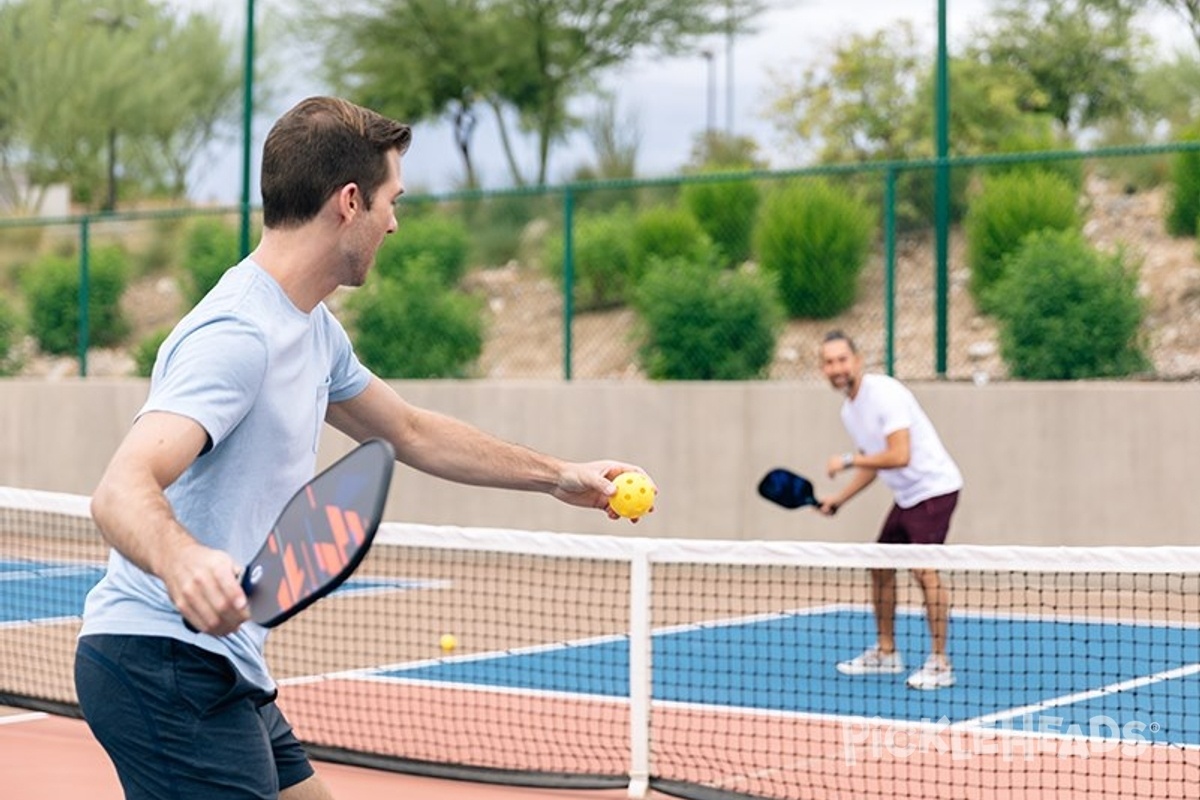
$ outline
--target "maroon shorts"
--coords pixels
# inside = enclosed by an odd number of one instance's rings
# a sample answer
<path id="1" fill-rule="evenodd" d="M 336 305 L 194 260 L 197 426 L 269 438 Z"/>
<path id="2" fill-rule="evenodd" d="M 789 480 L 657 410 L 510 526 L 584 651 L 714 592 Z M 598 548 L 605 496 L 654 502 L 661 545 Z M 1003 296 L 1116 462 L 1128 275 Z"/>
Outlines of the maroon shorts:
<path id="1" fill-rule="evenodd" d="M 946 540 L 952 515 L 958 501 L 959 491 L 930 498 L 909 508 L 902 508 L 897 505 L 893 506 L 884 523 L 878 540 L 880 543 L 911 544 L 942 544 Z"/>

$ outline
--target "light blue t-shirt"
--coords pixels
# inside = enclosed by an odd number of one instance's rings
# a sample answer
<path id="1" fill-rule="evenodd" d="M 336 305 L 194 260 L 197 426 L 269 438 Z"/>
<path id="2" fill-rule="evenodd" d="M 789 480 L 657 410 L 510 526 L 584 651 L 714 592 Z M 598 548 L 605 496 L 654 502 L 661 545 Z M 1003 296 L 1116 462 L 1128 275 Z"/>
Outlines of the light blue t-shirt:
<path id="1" fill-rule="evenodd" d="M 215 288 L 181 320 L 159 350 L 148 397 L 139 414 L 165 410 L 197 421 L 211 438 L 211 449 L 199 457 L 165 492 L 177 518 L 202 544 L 229 552 L 236 563 L 245 563 L 257 552 L 286 501 L 314 474 L 319 440 L 328 403 L 348 400 L 365 390 L 372 376 L 356 359 L 347 334 L 323 303 L 307 314 L 296 308 L 271 276 L 249 259 L 227 271 Z M 222 638 L 189 632 L 161 581 L 138 568 L 113 549 L 105 576 L 86 598 L 81 634 L 132 634 L 175 637 L 228 657 L 246 678 L 268 690 L 275 688 L 262 655 L 267 630 L 251 622 Z"/>

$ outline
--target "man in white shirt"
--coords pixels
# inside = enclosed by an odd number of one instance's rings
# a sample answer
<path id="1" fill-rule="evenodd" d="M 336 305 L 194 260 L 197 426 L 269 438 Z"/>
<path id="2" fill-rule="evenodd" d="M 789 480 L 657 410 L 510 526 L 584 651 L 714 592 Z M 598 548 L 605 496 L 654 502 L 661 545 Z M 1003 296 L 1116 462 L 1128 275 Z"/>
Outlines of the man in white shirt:
<path id="1" fill-rule="evenodd" d="M 863 359 L 852 339 L 838 330 L 827 333 L 820 348 L 821 369 L 831 386 L 845 395 L 840 417 L 856 449 L 830 458 L 826 469 L 831 478 L 843 471 L 853 471 L 849 482 L 840 492 L 824 500 L 818 509 L 827 517 L 873 482 L 878 474 L 893 492 L 894 503 L 883 525 L 879 538 L 880 543 L 943 544 L 962 485 L 962 475 L 913 393 L 899 381 L 883 374 L 865 374 Z M 877 643 L 855 658 L 837 664 L 838 671 L 850 675 L 901 673 L 905 669 L 895 642 L 896 570 L 875 568 L 872 572 L 872 597 L 878 633 Z M 950 594 L 934 569 L 913 569 L 912 573 L 922 589 L 931 638 L 931 652 L 921 668 L 908 677 L 907 686 L 919 689 L 934 689 L 952 686 L 956 680 L 946 650 Z"/>

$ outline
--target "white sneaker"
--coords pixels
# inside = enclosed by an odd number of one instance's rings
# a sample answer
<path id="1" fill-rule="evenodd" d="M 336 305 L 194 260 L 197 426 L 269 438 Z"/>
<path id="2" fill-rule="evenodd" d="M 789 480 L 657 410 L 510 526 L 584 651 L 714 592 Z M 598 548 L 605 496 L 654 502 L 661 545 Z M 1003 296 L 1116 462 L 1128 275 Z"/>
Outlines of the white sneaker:
<path id="1" fill-rule="evenodd" d="M 953 686 L 956 680 L 951 665 L 942 657 L 930 655 L 921 668 L 908 677 L 906 683 L 911 688 L 925 690 L 931 690 Z"/>
<path id="2" fill-rule="evenodd" d="M 884 653 L 876 646 L 871 647 L 856 657 L 850 660 L 840 662 L 835 666 L 839 672 L 846 675 L 893 674 L 902 672 L 904 668 L 902 658 L 898 652 Z"/>

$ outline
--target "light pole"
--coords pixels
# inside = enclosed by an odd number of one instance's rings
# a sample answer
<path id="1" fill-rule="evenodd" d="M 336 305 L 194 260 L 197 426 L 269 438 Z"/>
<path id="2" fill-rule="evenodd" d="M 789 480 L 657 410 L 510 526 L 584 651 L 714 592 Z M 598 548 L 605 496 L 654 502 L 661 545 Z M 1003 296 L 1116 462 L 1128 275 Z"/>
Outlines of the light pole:
<path id="1" fill-rule="evenodd" d="M 735 24 L 733 4 L 733 0 L 726 0 L 726 94 L 726 135 L 732 139 L 734 131 L 734 36 Z"/>
<path id="2" fill-rule="evenodd" d="M 701 53 L 706 62 L 706 123 L 705 132 L 706 136 L 711 138 L 715 129 L 715 94 L 716 90 L 715 79 L 715 53 L 710 49 L 704 49 Z"/>

